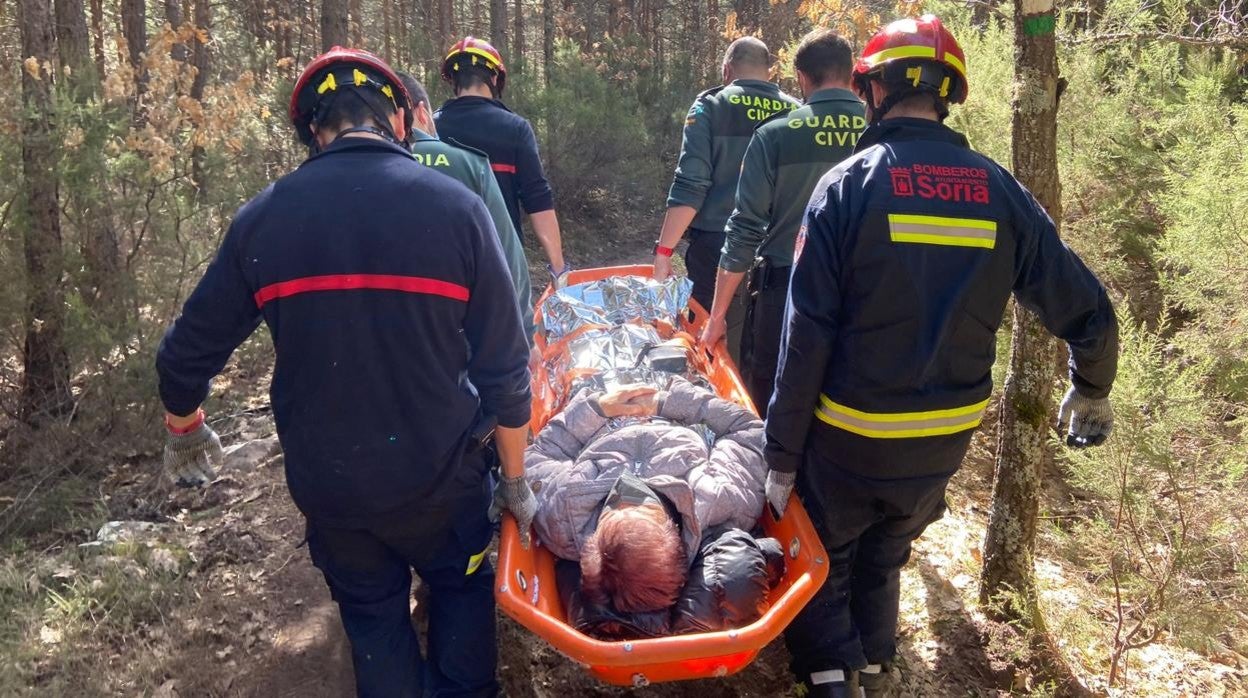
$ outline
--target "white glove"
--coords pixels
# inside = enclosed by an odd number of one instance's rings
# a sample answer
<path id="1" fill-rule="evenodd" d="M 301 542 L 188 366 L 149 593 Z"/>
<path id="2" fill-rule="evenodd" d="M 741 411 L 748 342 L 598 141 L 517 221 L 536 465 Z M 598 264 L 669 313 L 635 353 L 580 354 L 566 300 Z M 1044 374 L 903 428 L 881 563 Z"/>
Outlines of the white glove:
<path id="1" fill-rule="evenodd" d="M 785 511 L 796 480 L 796 472 L 787 473 L 769 470 L 766 480 L 765 489 L 766 499 L 773 509 L 777 518 L 782 517 Z"/>
<path id="2" fill-rule="evenodd" d="M 185 487 L 199 487 L 216 479 L 215 468 L 220 466 L 224 459 L 222 446 L 218 435 L 202 421 L 197 428 L 186 434 L 170 434 L 164 449 L 163 462 L 166 473 L 177 485 Z"/>
<path id="3" fill-rule="evenodd" d="M 1058 417 L 1058 431 L 1066 433 L 1066 445 L 1077 448 L 1084 448 L 1102 444 L 1112 431 L 1114 418 L 1111 404 L 1108 398 L 1092 399 L 1081 395 L 1072 386 L 1067 392 L 1060 405 Z"/>
<path id="4" fill-rule="evenodd" d="M 531 543 L 531 526 L 537 510 L 537 504 L 534 494 L 523 476 L 513 478 L 502 478 L 497 486 L 496 501 L 501 502 L 501 508 L 511 513 L 516 519 L 519 531 L 522 547 L 527 550 Z"/>

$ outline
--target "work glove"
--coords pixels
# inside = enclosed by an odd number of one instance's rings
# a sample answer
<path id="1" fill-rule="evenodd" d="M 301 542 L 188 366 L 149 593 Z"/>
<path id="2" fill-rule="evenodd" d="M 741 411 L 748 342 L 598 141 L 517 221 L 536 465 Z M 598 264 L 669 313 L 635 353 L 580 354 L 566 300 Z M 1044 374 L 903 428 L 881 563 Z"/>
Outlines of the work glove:
<path id="1" fill-rule="evenodd" d="M 770 469 L 766 478 L 765 491 L 766 499 L 771 506 L 777 519 L 783 516 L 796 480 L 796 472 L 781 472 Z"/>
<path id="2" fill-rule="evenodd" d="M 503 477 L 497 486 L 496 501 L 501 500 L 501 508 L 511 513 L 516 519 L 520 535 L 521 544 L 524 549 L 529 549 L 531 541 L 531 526 L 537 510 L 537 503 L 533 493 L 523 476 L 512 478 Z"/>
<path id="3" fill-rule="evenodd" d="M 1066 446 L 1084 448 L 1102 444 L 1111 433 L 1114 419 L 1111 403 L 1108 398 L 1089 398 L 1079 394 L 1076 388 L 1071 387 L 1064 396 L 1059 409 L 1058 420 L 1058 431 L 1066 433 Z"/>
<path id="4" fill-rule="evenodd" d="M 182 434 L 170 432 L 163 453 L 163 463 L 166 474 L 180 487 L 198 487 L 213 481 L 216 477 L 215 468 L 220 466 L 225 458 L 219 436 L 203 421 L 191 431 Z"/>
<path id="5" fill-rule="evenodd" d="M 571 265 L 565 261 L 561 269 L 557 270 L 548 262 L 547 269 L 551 276 L 551 283 L 553 288 L 557 290 L 566 287 L 568 276 L 572 269 Z"/>

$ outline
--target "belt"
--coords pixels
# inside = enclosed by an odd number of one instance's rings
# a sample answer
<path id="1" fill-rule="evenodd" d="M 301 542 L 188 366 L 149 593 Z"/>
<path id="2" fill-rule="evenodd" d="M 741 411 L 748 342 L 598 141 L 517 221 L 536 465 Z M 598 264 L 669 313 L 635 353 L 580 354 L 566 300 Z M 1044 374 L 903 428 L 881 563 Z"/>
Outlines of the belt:
<path id="1" fill-rule="evenodd" d="M 940 410 L 917 412 L 874 413 L 857 410 L 835 402 L 821 393 L 820 403 L 815 410 L 815 417 L 827 424 L 865 437 L 887 439 L 925 437 L 951 434 L 975 428 L 981 424 L 989 399 L 971 405 Z"/>

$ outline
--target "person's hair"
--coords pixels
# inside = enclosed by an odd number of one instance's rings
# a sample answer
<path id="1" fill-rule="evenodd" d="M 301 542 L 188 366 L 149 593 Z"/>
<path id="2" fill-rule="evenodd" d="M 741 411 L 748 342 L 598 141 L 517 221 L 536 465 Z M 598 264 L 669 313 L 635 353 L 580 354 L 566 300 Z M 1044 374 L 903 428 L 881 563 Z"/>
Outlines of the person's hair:
<path id="1" fill-rule="evenodd" d="M 427 91 L 423 85 L 411 75 L 402 71 L 397 74 L 407 91 L 409 95 L 413 112 L 419 104 L 423 102 L 427 108 L 432 108 Z"/>
<path id="2" fill-rule="evenodd" d="M 498 96 L 494 72 L 482 66 L 460 62 L 458 70 L 451 72 L 453 92 L 457 95 L 466 90 L 472 89 L 478 85 L 488 86 L 495 98 Z"/>
<path id="3" fill-rule="evenodd" d="M 677 527 L 662 505 L 649 503 L 611 511 L 601 518 L 598 526 L 587 540 L 580 562 L 582 574 L 581 591 L 592 603 L 610 603 L 620 613 L 636 613 L 660 610 L 675 605 L 686 579 L 687 568 L 682 541 Z"/>
<path id="4" fill-rule="evenodd" d="M 730 44 L 724 53 L 723 64 L 732 66 L 737 71 L 755 72 L 766 71 L 770 68 L 772 61 L 771 55 L 765 43 L 754 37 L 746 36 L 737 39 Z"/>
<path id="5" fill-rule="evenodd" d="M 794 58 L 794 68 L 804 74 L 818 86 L 831 82 L 848 83 L 854 61 L 853 50 L 849 41 L 832 30 L 825 28 L 820 28 L 812 31 L 802 38 L 796 50 Z"/>
<path id="6" fill-rule="evenodd" d="M 335 132 L 351 127 L 373 126 L 389 130 L 392 126 L 387 122 L 379 122 L 379 119 L 387 118 L 396 112 L 395 105 L 390 98 L 371 86 L 354 86 L 340 85 L 337 89 L 324 96 L 317 106 L 312 122 L 319 130 Z"/>

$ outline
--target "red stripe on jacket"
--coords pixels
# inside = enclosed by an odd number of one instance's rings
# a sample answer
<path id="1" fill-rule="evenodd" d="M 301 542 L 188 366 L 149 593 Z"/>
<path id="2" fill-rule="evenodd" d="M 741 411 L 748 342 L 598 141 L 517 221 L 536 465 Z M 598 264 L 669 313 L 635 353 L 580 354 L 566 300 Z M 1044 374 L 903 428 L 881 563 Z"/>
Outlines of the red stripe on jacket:
<path id="1" fill-rule="evenodd" d="M 298 278 L 265 286 L 253 296 L 258 307 L 263 307 L 267 302 L 277 299 L 310 292 L 345 290 L 386 290 L 440 296 L 460 301 L 467 302 L 470 296 L 469 288 L 460 285 L 435 279 L 413 276 L 369 274 L 342 274 Z"/>
<path id="2" fill-rule="evenodd" d="M 518 171 L 515 165 L 498 163 L 491 163 L 491 169 L 495 172 L 514 174 Z"/>

